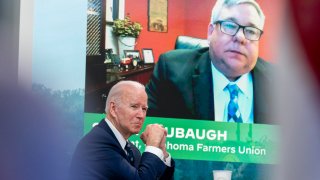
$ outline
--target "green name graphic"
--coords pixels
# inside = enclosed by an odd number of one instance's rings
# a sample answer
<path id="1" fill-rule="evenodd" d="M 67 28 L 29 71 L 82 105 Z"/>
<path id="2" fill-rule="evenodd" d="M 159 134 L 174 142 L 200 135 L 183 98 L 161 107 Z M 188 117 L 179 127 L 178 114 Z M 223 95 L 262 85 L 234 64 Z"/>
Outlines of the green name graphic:
<path id="1" fill-rule="evenodd" d="M 268 164 L 277 164 L 278 138 L 278 126 L 273 125 L 255 124 L 235 123 L 217 122 L 211 121 L 167 118 L 147 117 L 141 131 L 142 132 L 147 124 L 157 123 L 164 125 L 168 132 L 166 146 L 167 150 L 173 158 L 177 159 L 200 160 L 214 161 L 235 162 L 257 163 Z M 104 114 L 85 113 L 85 133 L 91 130 L 90 129 L 104 118 Z M 140 133 L 131 137 L 130 139 L 143 153 L 145 146 L 140 139 Z"/>

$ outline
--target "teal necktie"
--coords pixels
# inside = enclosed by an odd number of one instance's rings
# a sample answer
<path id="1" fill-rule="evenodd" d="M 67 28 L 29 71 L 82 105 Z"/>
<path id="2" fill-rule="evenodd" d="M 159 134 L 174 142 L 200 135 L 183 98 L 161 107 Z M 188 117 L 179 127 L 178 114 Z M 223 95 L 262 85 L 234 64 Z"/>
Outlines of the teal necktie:
<path id="1" fill-rule="evenodd" d="M 239 110 L 238 99 L 238 95 L 239 89 L 237 85 L 235 84 L 229 84 L 227 87 L 228 91 L 229 89 L 230 97 L 230 101 L 228 105 L 228 122 L 231 121 L 242 123 L 242 121 L 241 114 Z"/>

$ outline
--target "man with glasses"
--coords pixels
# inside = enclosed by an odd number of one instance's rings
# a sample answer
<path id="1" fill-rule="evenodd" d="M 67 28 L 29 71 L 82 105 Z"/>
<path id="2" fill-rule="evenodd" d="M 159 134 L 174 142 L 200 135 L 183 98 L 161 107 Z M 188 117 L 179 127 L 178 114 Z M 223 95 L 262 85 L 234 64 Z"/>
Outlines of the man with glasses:
<path id="1" fill-rule="evenodd" d="M 185 50 L 175 50 L 161 55 L 155 68 L 151 79 L 146 88 L 148 95 L 149 116 L 171 117 L 178 118 L 211 120 L 228 122 L 245 123 L 272 123 L 268 117 L 270 114 L 270 108 L 267 87 L 271 86 L 272 78 L 271 65 L 258 57 L 259 47 L 259 41 L 263 34 L 263 29 L 265 17 L 257 2 L 253 0 L 218 0 L 213 8 L 210 22 L 208 28 L 208 36 L 209 48 Z"/>

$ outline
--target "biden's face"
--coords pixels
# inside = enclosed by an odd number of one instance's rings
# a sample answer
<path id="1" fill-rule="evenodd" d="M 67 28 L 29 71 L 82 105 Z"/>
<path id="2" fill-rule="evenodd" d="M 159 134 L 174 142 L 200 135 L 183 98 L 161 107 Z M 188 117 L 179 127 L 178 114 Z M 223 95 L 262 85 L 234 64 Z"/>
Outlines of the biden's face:
<path id="1" fill-rule="evenodd" d="M 116 125 L 115 125 L 119 131 L 126 139 L 130 137 L 131 135 L 139 133 L 141 129 L 145 119 L 147 110 L 147 95 L 144 89 L 142 88 L 130 88 L 132 89 L 127 89 L 123 94 L 122 98 L 119 102 L 115 104 L 114 109 L 115 117 L 116 121 Z"/>

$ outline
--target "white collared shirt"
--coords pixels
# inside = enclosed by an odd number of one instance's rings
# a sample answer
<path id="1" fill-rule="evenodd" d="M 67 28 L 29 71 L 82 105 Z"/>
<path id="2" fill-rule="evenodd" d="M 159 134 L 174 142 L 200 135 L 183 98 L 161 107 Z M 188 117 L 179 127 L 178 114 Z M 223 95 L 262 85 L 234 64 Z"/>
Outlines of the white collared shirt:
<path id="1" fill-rule="evenodd" d="M 243 75 L 238 79 L 234 82 L 230 82 L 221 72 L 216 69 L 212 63 L 211 64 L 212 69 L 213 85 L 214 103 L 215 121 L 228 122 L 227 117 L 228 119 L 228 111 L 227 107 L 230 100 L 230 95 L 228 89 L 225 87 L 229 84 L 236 84 L 240 90 L 238 96 L 238 102 L 239 108 L 242 118 L 243 123 L 254 123 L 253 104 L 253 82 L 251 73 L 247 73 Z"/>
<path id="2" fill-rule="evenodd" d="M 164 155 L 161 149 L 158 148 L 153 146 L 147 146 L 146 145 L 145 152 L 149 152 L 156 155 L 158 157 L 169 167 L 171 167 L 171 156 L 169 153 L 169 156 L 165 159 L 164 160 Z M 127 153 L 125 149 L 125 144 L 126 146 L 127 141 L 121 134 L 107 118 L 105 118 L 105 120 L 108 125 L 114 134 L 116 138 L 120 144 L 123 150 Z"/>

